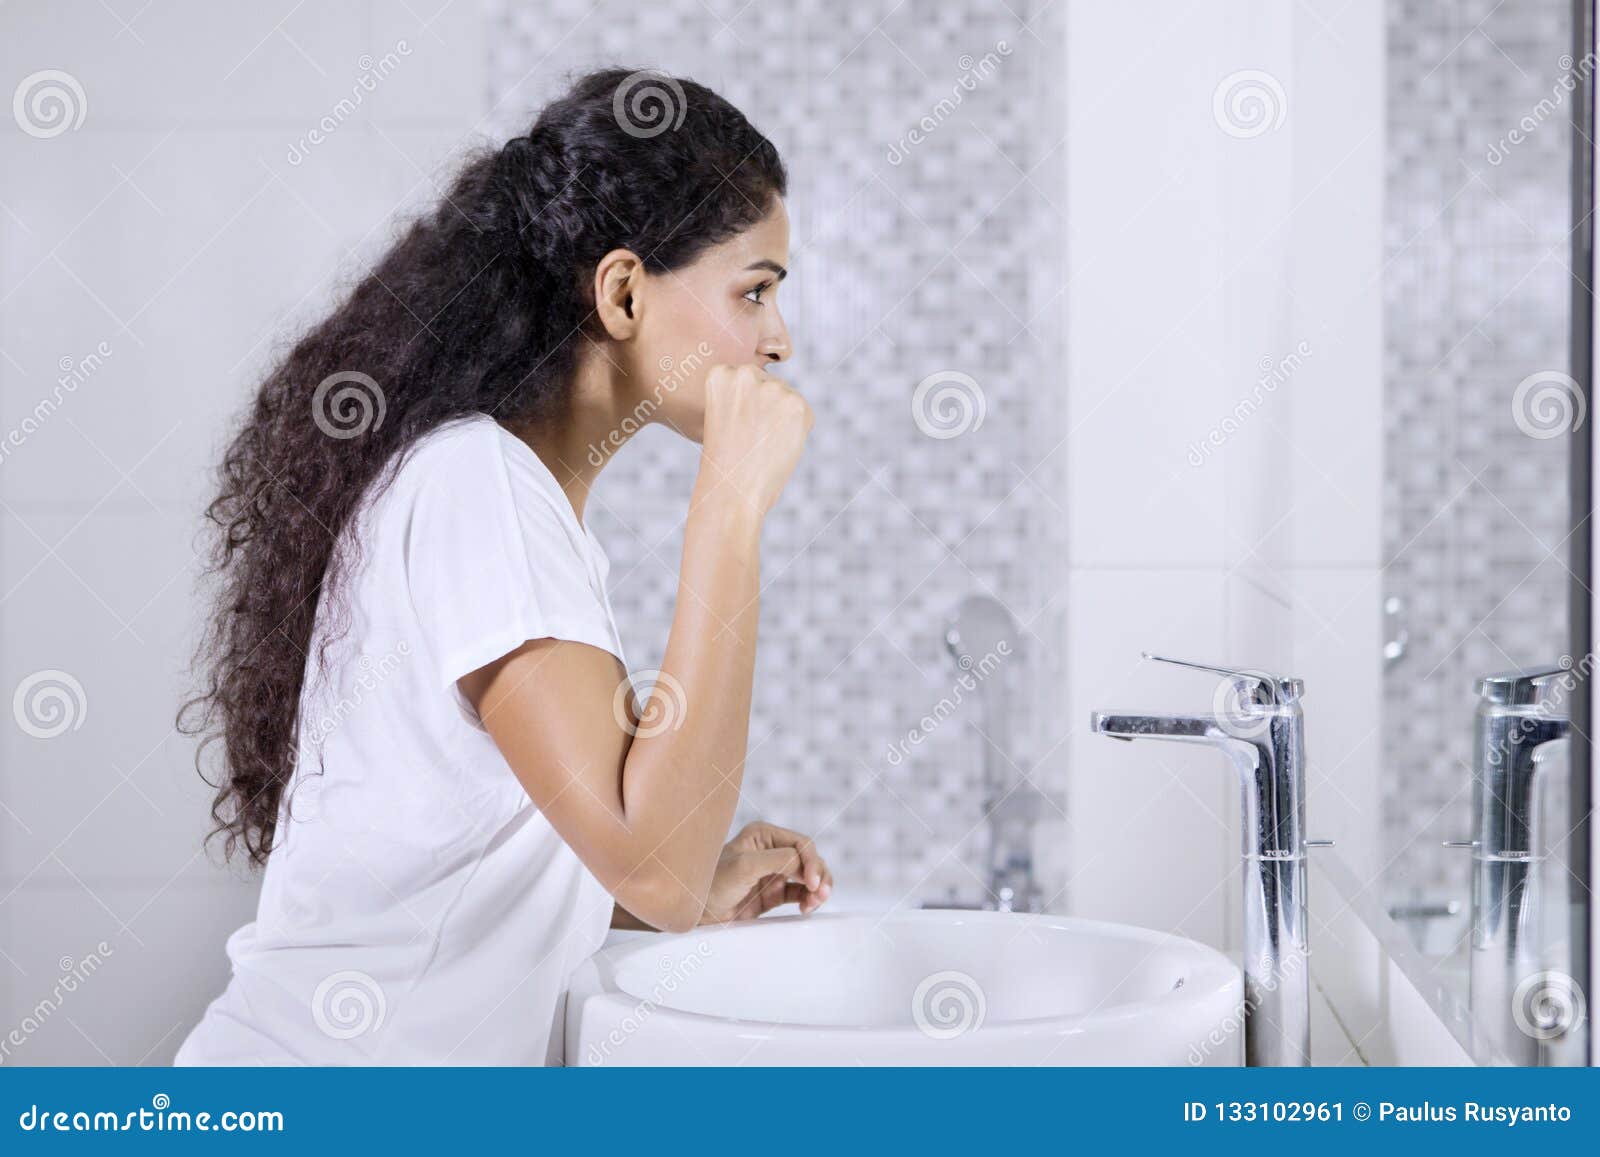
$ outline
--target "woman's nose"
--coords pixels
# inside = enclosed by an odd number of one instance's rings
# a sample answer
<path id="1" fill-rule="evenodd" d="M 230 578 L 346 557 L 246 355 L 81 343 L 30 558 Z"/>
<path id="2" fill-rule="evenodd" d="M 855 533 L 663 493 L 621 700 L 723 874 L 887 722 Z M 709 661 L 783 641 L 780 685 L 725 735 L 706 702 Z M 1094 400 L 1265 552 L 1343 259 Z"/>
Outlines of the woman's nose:
<path id="1" fill-rule="evenodd" d="M 775 331 L 765 336 L 757 350 L 765 358 L 774 362 L 786 361 L 792 353 L 788 331 L 780 317 Z"/>

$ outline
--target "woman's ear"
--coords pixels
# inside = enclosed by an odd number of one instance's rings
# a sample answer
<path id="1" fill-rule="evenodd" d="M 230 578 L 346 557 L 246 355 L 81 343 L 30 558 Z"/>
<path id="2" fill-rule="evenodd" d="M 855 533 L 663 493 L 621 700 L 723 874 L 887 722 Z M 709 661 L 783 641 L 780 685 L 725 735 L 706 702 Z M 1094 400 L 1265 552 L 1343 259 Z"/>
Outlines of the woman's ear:
<path id="1" fill-rule="evenodd" d="M 616 249 L 607 253 L 595 267 L 594 297 L 596 312 L 609 337 L 615 340 L 627 340 L 637 333 L 642 306 L 641 293 L 644 277 L 643 262 L 629 249 Z"/>

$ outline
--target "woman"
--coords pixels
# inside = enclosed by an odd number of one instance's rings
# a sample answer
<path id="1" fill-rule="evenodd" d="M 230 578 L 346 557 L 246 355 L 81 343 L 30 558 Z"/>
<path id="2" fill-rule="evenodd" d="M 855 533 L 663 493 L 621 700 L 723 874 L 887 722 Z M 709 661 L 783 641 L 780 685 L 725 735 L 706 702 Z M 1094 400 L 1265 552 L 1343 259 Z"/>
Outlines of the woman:
<path id="1" fill-rule="evenodd" d="M 222 585 L 203 656 L 209 671 L 194 730 L 222 741 L 225 771 L 212 812 L 228 848 L 265 867 L 257 917 L 228 940 L 233 979 L 180 1049 L 178 1063 L 560 1063 L 563 990 L 571 970 L 600 946 L 608 926 L 676 930 L 754 916 L 788 902 L 809 914 L 830 896 L 832 874 L 806 836 L 758 822 L 724 846 L 743 778 L 758 613 L 760 529 L 796 463 L 813 419 L 802 397 L 765 370 L 791 352 L 775 299 L 789 257 L 784 168 L 773 146 L 732 106 L 698 83 L 616 70 L 590 74 L 542 112 L 528 134 L 468 163 L 439 207 L 407 232 L 334 313 L 299 341 L 267 379 L 221 464 L 221 492 L 207 511 L 221 529 L 214 562 Z M 611 452 L 642 422 L 662 422 L 703 446 L 685 529 L 678 598 L 662 669 L 643 709 L 634 701 L 605 588 L 608 560 L 583 520 L 587 496 Z M 641 76 L 668 103 L 671 121 L 640 127 Z"/>

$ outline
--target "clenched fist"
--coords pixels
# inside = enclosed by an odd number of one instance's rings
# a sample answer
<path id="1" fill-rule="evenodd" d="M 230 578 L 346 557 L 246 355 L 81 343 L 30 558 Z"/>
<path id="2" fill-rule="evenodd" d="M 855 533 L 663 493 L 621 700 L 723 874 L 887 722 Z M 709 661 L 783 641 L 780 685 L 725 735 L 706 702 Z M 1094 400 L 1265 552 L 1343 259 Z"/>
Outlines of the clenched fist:
<path id="1" fill-rule="evenodd" d="M 706 380 L 705 428 L 702 441 L 701 482 L 716 492 L 748 504 L 761 517 L 771 509 L 796 466 L 814 418 L 810 407 L 802 396 L 782 380 L 753 365 L 711 367 Z"/>

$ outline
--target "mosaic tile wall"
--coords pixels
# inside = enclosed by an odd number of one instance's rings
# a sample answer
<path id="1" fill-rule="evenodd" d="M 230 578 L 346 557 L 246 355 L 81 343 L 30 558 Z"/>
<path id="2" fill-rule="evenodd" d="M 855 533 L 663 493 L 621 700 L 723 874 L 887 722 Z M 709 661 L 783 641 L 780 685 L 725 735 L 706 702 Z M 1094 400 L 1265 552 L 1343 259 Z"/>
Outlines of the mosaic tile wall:
<path id="1" fill-rule="evenodd" d="M 1443 5 L 1424 0 L 1390 0 L 1388 20 L 1388 131 L 1385 295 L 1387 420 L 1384 537 L 1387 595 L 1404 603 L 1386 638 L 1407 631 L 1407 653 L 1385 673 L 1385 825 L 1391 897 L 1463 900 L 1470 894 L 1465 853 L 1440 848 L 1439 840 L 1469 836 L 1474 679 L 1493 670 L 1552 663 L 1567 651 L 1568 439 L 1530 437 L 1514 420 L 1512 394 L 1528 375 L 1568 367 L 1570 109 L 1558 83 L 1571 67 L 1571 6 L 1559 0 L 1481 0 Z M 1538 124 L 1519 144 L 1508 137 L 1526 116 Z M 1552 811 L 1564 793 L 1553 775 Z"/>
<path id="2" fill-rule="evenodd" d="M 1060 455 L 1050 456 L 1065 432 L 1048 368 L 1057 363 L 1058 260 L 1042 260 L 1058 242 L 1060 117 L 1048 116 L 1061 58 L 1060 4 L 989 0 L 957 6 L 914 0 L 897 5 L 679 0 L 656 4 L 552 0 L 491 6 L 491 124 L 505 136 L 574 72 L 605 64 L 689 75 L 731 98 L 778 145 L 791 171 L 792 272 L 780 296 L 797 352 L 782 372 L 808 395 L 818 415 L 805 457 L 765 535 L 761 634 L 743 819 L 758 816 L 816 833 L 843 887 L 924 898 L 979 887 L 982 858 L 980 747 L 971 698 L 896 765 L 887 754 L 955 689 L 958 673 L 942 642 L 947 616 L 970 593 L 997 596 L 1020 622 L 1020 654 L 1005 663 L 1014 698 L 1011 757 L 1041 789 L 1060 793 L 1059 720 L 1048 719 L 1065 662 L 1044 640 L 1062 637 Z M 607 468 L 587 517 L 611 555 L 611 596 L 635 671 L 659 665 L 670 625 L 685 509 L 698 449 L 660 430 L 648 429 Z M 941 370 L 969 374 L 982 393 L 982 421 L 956 437 L 930 438 L 912 418 L 916 385 Z M 906 138 L 925 116 L 937 124 L 919 144 Z M 1044 881 L 1059 908 L 1061 881 Z"/>

